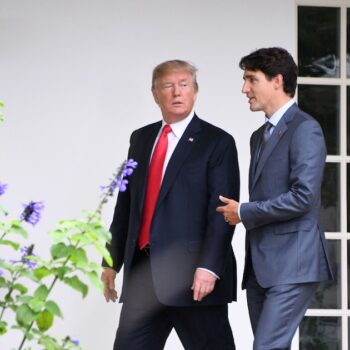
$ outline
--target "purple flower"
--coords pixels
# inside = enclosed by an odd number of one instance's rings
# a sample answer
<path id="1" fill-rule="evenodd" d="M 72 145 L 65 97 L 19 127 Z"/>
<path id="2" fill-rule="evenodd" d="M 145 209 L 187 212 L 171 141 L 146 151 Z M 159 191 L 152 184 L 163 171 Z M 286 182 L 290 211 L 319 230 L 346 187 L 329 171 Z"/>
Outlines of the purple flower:
<path id="1" fill-rule="evenodd" d="M 118 179 L 116 182 L 116 186 L 118 187 L 121 192 L 125 192 L 127 188 L 128 180 L 124 179 Z"/>
<path id="2" fill-rule="evenodd" d="M 4 194 L 6 192 L 8 185 L 9 184 L 4 184 L 0 183 L 0 196 Z"/>
<path id="3" fill-rule="evenodd" d="M 1 277 L 4 273 L 3 270 L 0 269 L 0 275 Z"/>
<path id="4" fill-rule="evenodd" d="M 34 247 L 33 243 L 31 246 L 25 247 L 20 248 L 20 252 L 22 253 L 21 259 L 19 260 L 10 260 L 10 263 L 15 264 L 21 263 L 29 269 L 31 270 L 35 268 L 37 266 L 37 262 L 36 262 L 27 258 L 30 256 L 37 256 L 33 253 Z"/>
<path id="5" fill-rule="evenodd" d="M 33 226 L 37 224 L 40 221 L 41 217 L 41 212 L 44 208 L 44 203 L 42 202 L 34 202 L 32 201 L 28 204 L 24 204 L 24 210 L 21 215 L 20 219 L 29 223 L 33 225 Z"/>
<path id="6" fill-rule="evenodd" d="M 66 336 L 63 341 L 64 341 L 64 344 L 63 345 L 67 344 L 67 342 L 69 342 L 77 346 L 79 346 L 80 343 L 79 340 L 75 340 L 71 338 L 68 336 Z"/>
<path id="7" fill-rule="evenodd" d="M 119 168 L 117 174 L 115 174 L 109 185 L 105 186 L 101 186 L 101 190 L 107 190 L 107 194 L 111 196 L 113 195 L 116 188 L 119 188 L 120 193 L 121 192 L 125 192 L 127 188 L 128 180 L 124 179 L 126 176 L 130 176 L 134 171 L 137 167 L 138 163 L 132 159 L 131 159 L 124 161 L 120 167 Z"/>

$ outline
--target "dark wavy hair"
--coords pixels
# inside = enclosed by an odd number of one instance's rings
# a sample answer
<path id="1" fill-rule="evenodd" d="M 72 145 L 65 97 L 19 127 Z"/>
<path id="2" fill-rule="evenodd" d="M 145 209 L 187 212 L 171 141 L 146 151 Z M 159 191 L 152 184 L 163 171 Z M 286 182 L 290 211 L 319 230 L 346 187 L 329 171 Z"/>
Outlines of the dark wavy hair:
<path id="1" fill-rule="evenodd" d="M 285 93 L 291 97 L 294 97 L 297 84 L 298 68 L 291 54 L 285 49 L 277 47 L 270 48 L 261 48 L 240 59 L 239 67 L 244 70 L 250 70 L 254 71 L 261 70 L 269 80 L 280 74 L 283 76 L 284 88 Z"/>

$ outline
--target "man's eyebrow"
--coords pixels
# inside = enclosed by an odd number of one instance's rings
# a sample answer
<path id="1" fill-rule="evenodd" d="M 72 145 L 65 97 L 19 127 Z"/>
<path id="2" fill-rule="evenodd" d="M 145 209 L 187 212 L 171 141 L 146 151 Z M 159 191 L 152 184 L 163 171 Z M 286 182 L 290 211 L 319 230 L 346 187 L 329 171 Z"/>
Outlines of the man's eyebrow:
<path id="1" fill-rule="evenodd" d="M 243 76 L 244 81 L 246 78 L 251 78 L 256 76 L 252 73 L 249 73 L 244 75 Z"/>

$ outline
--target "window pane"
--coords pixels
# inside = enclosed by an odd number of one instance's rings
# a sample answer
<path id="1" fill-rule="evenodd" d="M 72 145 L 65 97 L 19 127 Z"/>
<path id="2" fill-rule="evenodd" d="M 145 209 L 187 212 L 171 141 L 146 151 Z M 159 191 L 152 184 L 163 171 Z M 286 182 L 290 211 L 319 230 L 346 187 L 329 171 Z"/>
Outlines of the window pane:
<path id="1" fill-rule="evenodd" d="M 304 318 L 300 325 L 299 342 L 299 350 L 341 350 L 341 317 L 304 317 Z"/>
<path id="2" fill-rule="evenodd" d="M 350 8 L 348 8 L 347 11 L 347 52 L 346 50 L 347 54 L 346 58 L 347 62 L 346 68 L 347 66 L 347 76 L 349 79 L 350 75 Z"/>
<path id="3" fill-rule="evenodd" d="M 298 90 L 298 104 L 300 108 L 318 120 L 323 130 L 325 137 L 327 148 L 327 154 L 338 155 L 340 152 L 340 133 L 339 129 L 340 121 L 340 114 L 339 110 L 340 100 L 340 90 L 339 86 L 304 85 L 299 85 Z"/>
<path id="4" fill-rule="evenodd" d="M 321 211 L 320 220 L 323 227 L 325 231 L 330 232 L 340 232 L 340 167 L 339 163 L 326 163 L 324 172 L 324 176 L 322 185 L 321 200 Z"/>
<path id="5" fill-rule="evenodd" d="M 347 193 L 346 191 L 347 197 L 347 232 L 350 232 L 350 165 L 348 162 L 347 167 Z M 349 291 L 350 293 L 350 290 Z"/>
<path id="6" fill-rule="evenodd" d="M 329 7 L 298 6 L 298 50 L 299 76 L 328 77 L 340 77 L 339 59 L 340 27 L 340 8 Z"/>
<path id="7" fill-rule="evenodd" d="M 350 241 L 348 241 L 347 244 L 347 260 L 348 282 L 348 309 L 350 309 Z M 349 339 L 349 345 L 350 343 L 350 337 Z M 350 326 L 349 327 L 350 329 Z"/>
<path id="8" fill-rule="evenodd" d="M 339 240 L 327 240 L 327 245 L 329 256 L 329 258 L 334 277 L 334 280 L 330 282 L 322 282 L 319 286 L 316 292 L 313 300 L 309 308 L 326 309 L 341 309 L 341 249 L 341 244 Z"/>
<path id="9" fill-rule="evenodd" d="M 350 155 L 350 86 L 347 86 L 347 121 L 347 154 Z"/>

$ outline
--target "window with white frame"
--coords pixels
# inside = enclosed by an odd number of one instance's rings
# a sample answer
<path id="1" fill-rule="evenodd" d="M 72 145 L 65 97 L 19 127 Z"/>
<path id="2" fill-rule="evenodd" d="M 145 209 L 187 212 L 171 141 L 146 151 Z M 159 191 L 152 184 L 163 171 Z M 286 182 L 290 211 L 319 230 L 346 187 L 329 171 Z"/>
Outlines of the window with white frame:
<path id="1" fill-rule="evenodd" d="M 298 103 L 300 107 L 318 120 L 322 127 L 325 137 L 327 148 L 327 160 L 322 188 L 321 223 L 326 232 L 330 261 L 334 275 L 334 281 L 321 284 L 299 328 L 298 349 L 303 350 L 344 350 L 349 349 L 349 337 L 350 297 L 348 284 L 350 271 L 350 204 L 350 171 L 350 0 L 298 0 L 297 5 L 297 54 L 299 71 L 298 86 Z"/>

